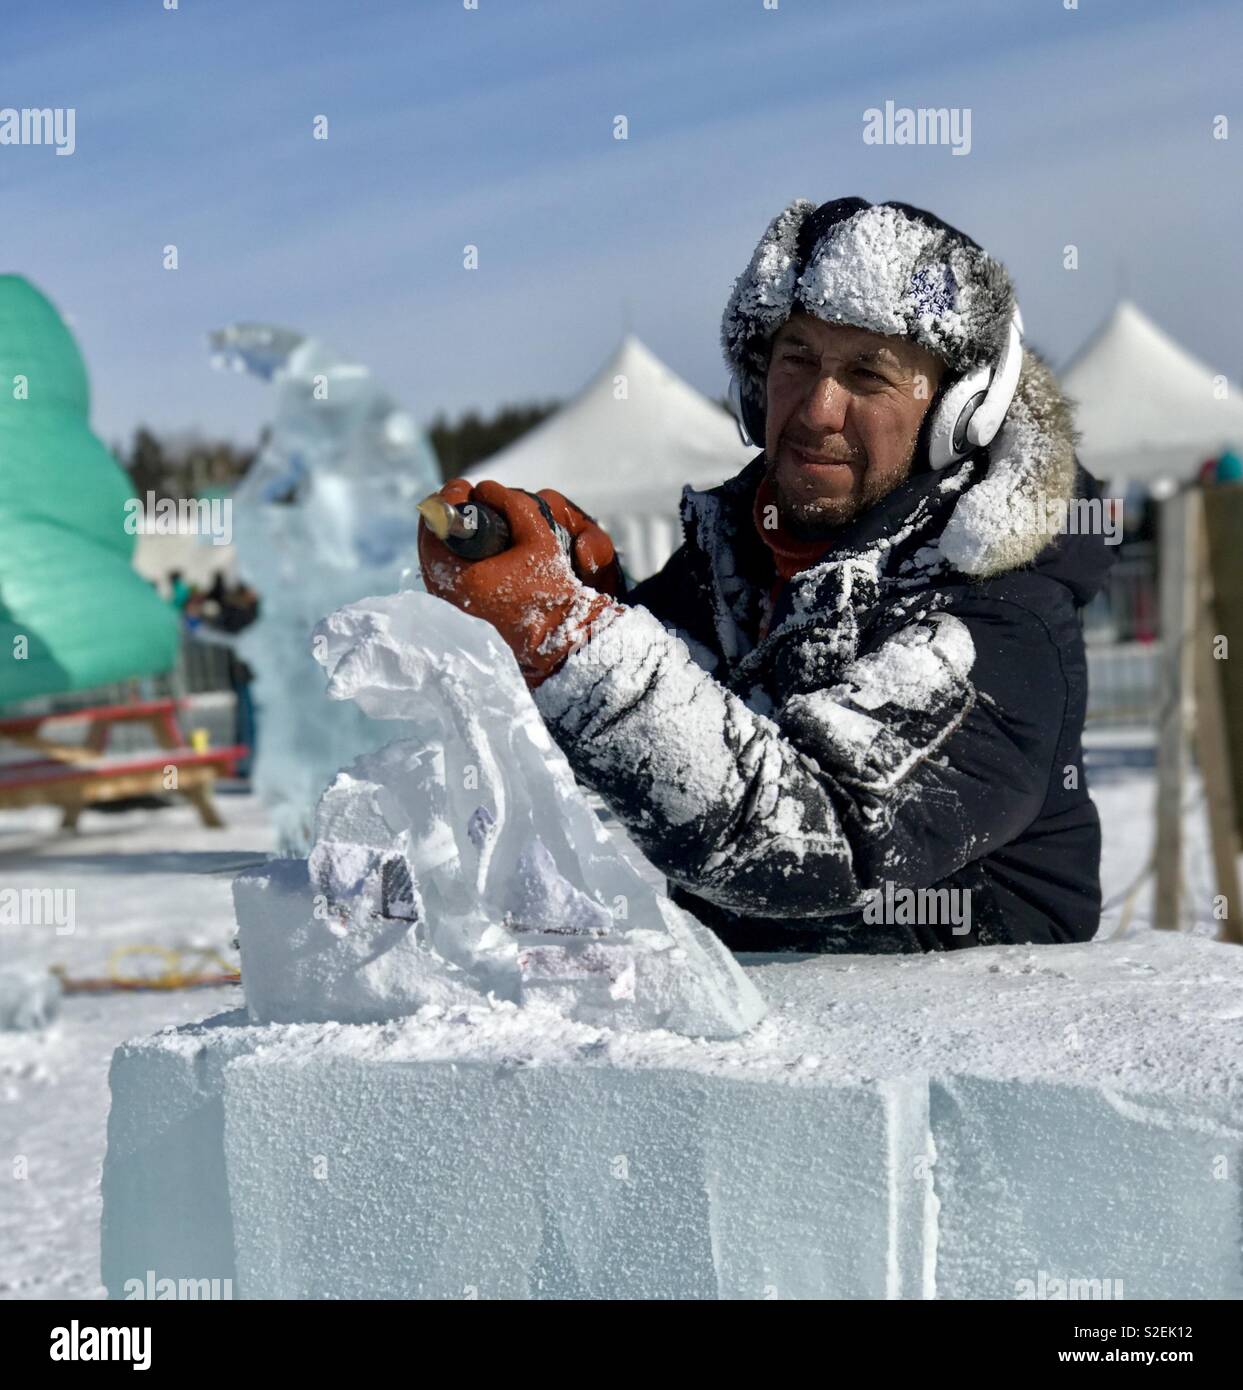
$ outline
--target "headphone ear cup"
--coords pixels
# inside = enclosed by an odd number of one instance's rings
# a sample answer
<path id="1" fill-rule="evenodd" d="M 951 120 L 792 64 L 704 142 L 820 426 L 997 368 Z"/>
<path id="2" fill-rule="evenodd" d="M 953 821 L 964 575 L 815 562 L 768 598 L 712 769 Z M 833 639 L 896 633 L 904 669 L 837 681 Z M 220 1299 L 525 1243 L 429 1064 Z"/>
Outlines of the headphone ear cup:
<path id="1" fill-rule="evenodd" d="M 743 443 L 763 450 L 766 432 L 766 403 L 763 384 L 757 383 L 748 375 L 735 374 L 731 379 L 728 397 Z"/>
<path id="2" fill-rule="evenodd" d="M 928 463 L 933 470 L 940 470 L 968 455 L 973 447 L 967 438 L 967 426 L 976 410 L 986 395 L 992 372 L 990 367 L 983 367 L 969 373 L 946 389 L 941 399 L 934 407 L 928 433 Z"/>
<path id="3" fill-rule="evenodd" d="M 981 447 L 990 444 L 1001 428 L 1015 395 L 1023 366 L 1022 319 L 1016 305 L 1013 315 L 1006 343 L 990 375 L 985 399 L 973 412 L 967 427 L 967 442 L 970 447 Z"/>

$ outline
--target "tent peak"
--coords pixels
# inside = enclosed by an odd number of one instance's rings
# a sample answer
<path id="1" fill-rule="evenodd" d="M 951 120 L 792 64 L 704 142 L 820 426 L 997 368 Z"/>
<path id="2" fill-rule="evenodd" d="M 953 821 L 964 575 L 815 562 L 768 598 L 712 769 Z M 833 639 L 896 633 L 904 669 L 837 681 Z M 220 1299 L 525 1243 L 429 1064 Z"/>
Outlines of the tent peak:
<path id="1" fill-rule="evenodd" d="M 1152 481 L 1190 477 L 1206 456 L 1215 455 L 1227 444 L 1243 438 L 1243 399 L 1237 386 L 1226 381 L 1220 372 L 1183 347 L 1129 298 L 1119 298 L 1107 317 L 1059 375 L 1064 392 L 1075 403 L 1076 423 L 1081 436 L 1079 453 L 1085 465 L 1117 486 L 1120 479 Z"/>
<path id="2" fill-rule="evenodd" d="M 467 470 L 467 478 L 489 477 L 513 487 L 553 487 L 600 514 L 615 510 L 624 497 L 628 510 L 676 519 L 679 493 L 686 482 L 698 487 L 715 484 L 737 472 L 756 452 L 742 445 L 732 418 L 673 371 L 629 330 L 585 386 L 556 412 L 502 450 Z"/>
<path id="3" fill-rule="evenodd" d="M 1108 347 L 1116 352 L 1133 353 L 1152 359 L 1160 356 L 1183 372 L 1189 366 L 1204 373 L 1209 370 L 1206 365 L 1184 348 L 1131 298 L 1123 296 L 1117 299 L 1109 312 L 1066 363 L 1059 374 L 1065 381 L 1073 378 L 1081 364 Z"/>

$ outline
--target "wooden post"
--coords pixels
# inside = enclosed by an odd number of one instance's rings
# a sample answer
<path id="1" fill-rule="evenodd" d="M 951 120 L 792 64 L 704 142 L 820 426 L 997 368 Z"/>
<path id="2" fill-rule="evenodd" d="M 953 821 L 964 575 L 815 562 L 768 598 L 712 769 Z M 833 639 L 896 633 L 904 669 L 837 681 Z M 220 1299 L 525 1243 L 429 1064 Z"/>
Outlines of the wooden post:
<path id="1" fill-rule="evenodd" d="M 1194 510 L 1188 491 L 1178 491 L 1162 503 L 1160 511 L 1158 588 L 1159 600 L 1160 679 L 1158 684 L 1157 783 L 1154 926 L 1175 931 L 1181 928 L 1182 844 L 1182 812 L 1186 742 L 1193 689 L 1192 670 L 1196 588 Z"/>
<path id="2" fill-rule="evenodd" d="M 1226 712 L 1215 646 L 1218 635 L 1211 570 L 1208 559 L 1203 492 L 1198 488 L 1192 495 L 1192 533 L 1196 557 L 1196 620 L 1194 632 L 1195 730 L 1196 756 L 1204 786 L 1217 895 L 1224 900 L 1226 914 L 1221 920 L 1217 939 L 1243 945 L 1243 898 L 1240 894 L 1238 869 L 1239 843 Z"/>

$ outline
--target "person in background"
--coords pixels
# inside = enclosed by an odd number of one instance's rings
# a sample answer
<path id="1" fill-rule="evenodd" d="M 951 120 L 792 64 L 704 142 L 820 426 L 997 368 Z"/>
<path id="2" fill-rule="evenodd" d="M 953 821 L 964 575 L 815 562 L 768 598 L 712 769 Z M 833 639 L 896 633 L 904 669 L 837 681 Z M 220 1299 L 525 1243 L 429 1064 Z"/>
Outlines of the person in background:
<path id="1" fill-rule="evenodd" d="M 183 613 L 193 593 L 193 587 L 185 581 L 183 573 L 179 570 L 169 572 L 168 578 L 170 589 L 170 601 L 172 605 L 179 613 Z"/>
<path id="2" fill-rule="evenodd" d="M 235 697 L 235 742 L 246 746 L 250 751 L 237 765 L 237 775 L 246 779 L 250 776 L 257 734 L 256 712 L 252 692 L 254 671 L 237 653 L 235 646 L 231 644 L 228 649 L 228 678 Z M 259 616 L 260 603 L 258 593 L 244 581 L 226 589 L 218 575 L 211 591 L 217 607 L 215 624 L 223 632 L 236 635 L 250 626 Z"/>

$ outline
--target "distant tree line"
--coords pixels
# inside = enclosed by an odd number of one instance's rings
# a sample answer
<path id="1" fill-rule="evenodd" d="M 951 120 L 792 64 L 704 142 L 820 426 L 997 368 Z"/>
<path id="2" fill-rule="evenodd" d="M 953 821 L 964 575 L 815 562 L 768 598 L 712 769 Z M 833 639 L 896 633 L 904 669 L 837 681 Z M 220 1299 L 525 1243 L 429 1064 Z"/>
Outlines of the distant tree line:
<path id="1" fill-rule="evenodd" d="M 213 489 L 228 490 L 245 474 L 257 453 L 257 448 L 242 448 L 226 442 L 210 442 L 194 439 L 172 441 L 162 440 L 145 427 L 138 427 L 127 451 L 117 444 L 113 446 L 113 454 L 130 475 L 136 496 L 144 496 L 150 491 L 161 497 L 177 499 L 194 497 Z"/>
<path id="2" fill-rule="evenodd" d="M 442 477 L 446 479 L 460 475 L 472 466 L 513 442 L 557 410 L 560 403 L 555 401 L 543 404 L 505 405 L 489 418 L 482 417 L 475 411 L 468 411 L 452 424 L 441 413 L 428 426 L 428 435 L 441 465 Z"/>
<path id="3" fill-rule="evenodd" d="M 164 440 L 145 427 L 138 427 L 128 448 L 114 444 L 113 453 L 132 480 L 135 495 L 145 496 L 147 492 L 175 499 L 194 497 L 211 490 L 229 491 L 245 474 L 267 438 L 266 428 L 255 447 L 242 447 L 226 442 L 214 442 L 195 439 Z M 559 402 L 501 406 L 491 417 L 471 409 L 453 422 L 440 413 L 426 430 L 440 463 L 443 478 L 455 477 L 523 435 L 558 409 Z"/>

